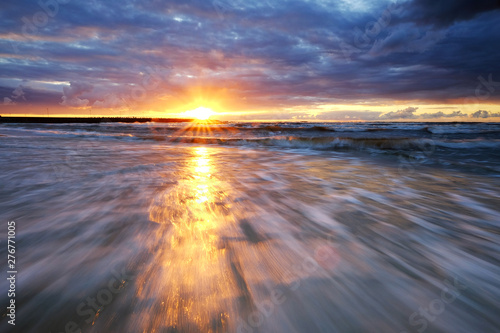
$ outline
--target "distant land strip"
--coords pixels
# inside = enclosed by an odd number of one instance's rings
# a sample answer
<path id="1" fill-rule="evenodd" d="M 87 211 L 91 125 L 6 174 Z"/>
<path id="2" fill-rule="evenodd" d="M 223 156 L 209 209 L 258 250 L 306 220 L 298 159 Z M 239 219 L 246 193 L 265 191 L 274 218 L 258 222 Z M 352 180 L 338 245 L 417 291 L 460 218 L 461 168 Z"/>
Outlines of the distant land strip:
<path id="1" fill-rule="evenodd" d="M 208 120 L 200 121 L 195 119 L 173 118 L 154 118 L 138 117 L 140 118 L 132 117 L 6 117 L 0 116 L 0 123 L 137 123 L 155 122 L 164 123 L 193 122 L 212 123 L 214 124 L 223 123 L 216 120 Z"/>

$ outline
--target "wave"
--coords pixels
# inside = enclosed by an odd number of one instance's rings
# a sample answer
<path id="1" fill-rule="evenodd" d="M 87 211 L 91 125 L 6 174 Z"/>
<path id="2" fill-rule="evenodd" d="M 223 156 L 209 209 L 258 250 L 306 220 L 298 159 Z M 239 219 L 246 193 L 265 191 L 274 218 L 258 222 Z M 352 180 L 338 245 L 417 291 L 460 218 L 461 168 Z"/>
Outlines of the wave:
<path id="1" fill-rule="evenodd" d="M 455 149 L 482 149 L 480 148 L 489 149 L 500 149 L 500 140 L 491 140 L 487 141 L 473 140 L 463 140 L 461 141 L 436 141 L 436 145 L 441 147 Z"/>
<path id="2" fill-rule="evenodd" d="M 296 149 L 327 150 L 381 150 L 386 151 L 397 150 L 420 151 L 436 147 L 444 149 L 500 149 L 500 124 L 448 124 L 400 123 L 351 123 L 347 124 L 337 123 L 242 123 L 207 125 L 201 124 L 116 124 L 99 124 L 91 126 L 50 124 L 24 124 L 20 126 L 0 126 L 2 138 L 25 136 L 35 136 L 61 138 L 82 138 L 90 140 L 100 140 L 151 141 L 193 144 L 211 144 L 229 146 L 272 147 Z"/>
<path id="3" fill-rule="evenodd" d="M 391 139 L 369 138 L 359 138 L 305 137 L 286 136 L 261 138 L 227 138 L 205 137 L 161 137 L 157 136 L 155 137 L 141 137 L 145 140 L 167 141 L 173 143 L 198 144 L 212 144 L 228 146 L 270 147 L 277 147 L 295 149 L 334 150 L 363 150 L 367 149 L 390 150 L 423 150 L 428 149 L 434 145 L 433 141 L 428 139 L 421 139 L 399 138 Z"/>
<path id="4" fill-rule="evenodd" d="M 43 137 L 64 138 L 78 138 L 101 139 L 117 139 L 132 138 L 136 137 L 133 134 L 120 132 L 114 133 L 105 133 L 96 131 L 92 131 L 75 128 L 71 130 L 45 129 L 34 129 L 19 127 L 17 128 L 13 128 L 3 129 L 3 136 L 16 137 L 27 137 L 32 136 L 34 137 L 39 136 Z"/>
<path id="5" fill-rule="evenodd" d="M 492 129 L 482 126 L 466 127 L 446 126 L 425 127 L 425 131 L 434 134 L 496 134 L 500 133 L 500 129 Z"/>

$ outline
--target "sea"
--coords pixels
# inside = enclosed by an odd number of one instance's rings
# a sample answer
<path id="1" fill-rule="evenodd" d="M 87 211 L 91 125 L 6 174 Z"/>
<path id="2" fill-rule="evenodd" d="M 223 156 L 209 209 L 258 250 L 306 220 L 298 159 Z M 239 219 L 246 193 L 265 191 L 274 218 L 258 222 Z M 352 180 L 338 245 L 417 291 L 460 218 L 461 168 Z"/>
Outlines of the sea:
<path id="1" fill-rule="evenodd" d="M 197 332 L 400 332 L 500 332 L 500 123 L 359 122 L 325 123 L 295 122 L 147 123 L 53 124 L 0 124 L 0 247 L 4 255 L 0 263 L 0 332 L 157 332 L 164 333 Z M 15 265 L 8 261 L 9 237 L 15 232 Z M 9 307 L 14 298 L 15 327 Z M 14 297 L 8 291 L 13 288 L 11 274 L 15 274 Z"/>

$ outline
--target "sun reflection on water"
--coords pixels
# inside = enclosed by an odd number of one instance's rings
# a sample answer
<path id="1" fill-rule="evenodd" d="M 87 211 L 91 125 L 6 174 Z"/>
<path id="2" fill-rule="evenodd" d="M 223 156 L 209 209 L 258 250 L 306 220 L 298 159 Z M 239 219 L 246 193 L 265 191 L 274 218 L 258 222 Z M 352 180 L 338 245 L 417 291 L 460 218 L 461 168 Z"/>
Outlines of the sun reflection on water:
<path id="1" fill-rule="evenodd" d="M 191 328 L 192 331 L 212 332 L 227 331 L 230 309 L 235 306 L 231 301 L 234 297 L 236 287 L 227 274 L 227 261 L 224 246 L 221 246 L 221 236 L 226 228 L 234 222 L 227 212 L 229 205 L 227 204 L 228 186 L 216 176 L 217 170 L 212 157 L 212 151 L 204 147 L 193 148 L 191 157 L 177 175 L 178 183 L 173 187 L 167 189 L 155 198 L 150 208 L 150 220 L 161 224 L 156 235 L 163 248 L 155 254 L 157 263 L 160 267 L 158 274 L 163 274 L 163 278 L 156 278 L 148 291 L 143 291 L 143 298 L 156 297 L 164 302 L 158 308 L 156 314 L 149 318 L 150 322 L 146 325 L 155 330 L 162 329 Z M 154 295 L 159 292 L 161 297 Z"/>

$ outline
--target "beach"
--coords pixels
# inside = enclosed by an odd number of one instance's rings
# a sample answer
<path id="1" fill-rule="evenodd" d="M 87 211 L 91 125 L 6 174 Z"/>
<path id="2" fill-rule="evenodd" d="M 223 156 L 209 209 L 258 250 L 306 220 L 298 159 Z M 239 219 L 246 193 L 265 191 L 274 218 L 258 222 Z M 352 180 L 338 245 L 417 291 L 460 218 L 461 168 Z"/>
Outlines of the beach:
<path id="1" fill-rule="evenodd" d="M 16 221 L 16 331 L 28 332 L 244 332 L 495 332 L 500 326 L 499 250 L 500 246 L 500 123 L 430 123 L 408 122 L 310 123 L 299 122 L 263 123 L 230 122 L 222 124 L 145 122 L 141 123 L 57 124 L 0 123 L 0 156 L 1 246 L 7 248 L 7 221 Z M 7 332 L 10 326 L 3 306 L 0 331 Z M 1 304 L 8 306 L 7 294 L 0 295 Z M 0 284 L 2 290 L 10 289 L 5 278 Z M 9 270 L 4 260 L 2 270 Z"/>

